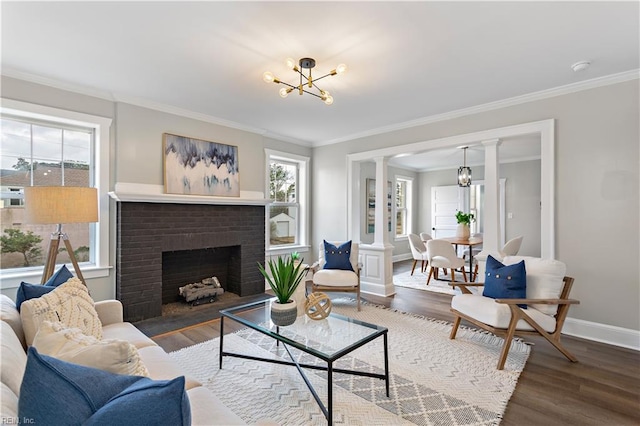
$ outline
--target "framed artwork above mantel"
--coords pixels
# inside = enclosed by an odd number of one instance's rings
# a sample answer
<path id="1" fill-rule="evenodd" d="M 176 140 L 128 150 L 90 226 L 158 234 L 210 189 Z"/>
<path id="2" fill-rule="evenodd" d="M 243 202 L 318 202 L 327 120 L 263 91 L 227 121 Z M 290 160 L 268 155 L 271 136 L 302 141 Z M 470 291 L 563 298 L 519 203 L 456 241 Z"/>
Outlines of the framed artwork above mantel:
<path id="1" fill-rule="evenodd" d="M 235 197 L 240 197 L 239 176 L 238 147 L 209 141 L 166 133 L 163 135 L 164 183 L 164 189 L 166 194 L 218 196 Z"/>

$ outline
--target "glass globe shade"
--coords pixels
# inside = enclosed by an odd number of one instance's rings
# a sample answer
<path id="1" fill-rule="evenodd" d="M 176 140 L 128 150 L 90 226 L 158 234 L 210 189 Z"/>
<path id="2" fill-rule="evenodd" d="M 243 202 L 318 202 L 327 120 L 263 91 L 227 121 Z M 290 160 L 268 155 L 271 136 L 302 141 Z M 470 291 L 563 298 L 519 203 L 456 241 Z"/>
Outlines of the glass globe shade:
<path id="1" fill-rule="evenodd" d="M 346 73 L 348 68 L 347 67 L 345 64 L 339 64 L 336 68 L 336 73 L 338 74 L 342 74 Z"/>
<path id="2" fill-rule="evenodd" d="M 275 79 L 274 74 L 268 71 L 263 74 L 263 80 L 268 83 L 270 83 L 274 81 Z"/>

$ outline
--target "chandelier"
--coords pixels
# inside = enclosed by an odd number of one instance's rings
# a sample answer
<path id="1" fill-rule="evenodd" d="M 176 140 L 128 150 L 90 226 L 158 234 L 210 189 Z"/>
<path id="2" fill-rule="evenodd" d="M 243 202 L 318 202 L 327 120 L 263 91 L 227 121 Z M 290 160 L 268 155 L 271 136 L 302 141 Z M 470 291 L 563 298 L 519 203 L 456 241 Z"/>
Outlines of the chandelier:
<path id="1" fill-rule="evenodd" d="M 276 78 L 272 73 L 268 71 L 263 74 L 263 80 L 268 83 L 282 84 L 289 87 L 284 87 L 279 90 L 279 93 L 282 98 L 286 98 L 293 90 L 297 90 L 300 95 L 306 93 L 320 98 L 325 104 L 330 105 L 333 103 L 333 97 L 328 91 L 321 89 L 315 84 L 317 81 L 329 76 L 333 76 L 337 74 L 344 74 L 348 67 L 344 64 L 340 64 L 334 69 L 321 77 L 313 78 L 311 69 L 315 67 L 316 63 L 314 59 L 310 58 L 303 58 L 299 60 L 297 66 L 293 58 L 286 59 L 286 66 L 299 74 L 299 85 L 293 85 L 282 81 Z M 307 69 L 307 75 L 302 71 Z"/>
<path id="2" fill-rule="evenodd" d="M 463 187 L 469 187 L 471 184 L 471 171 L 470 167 L 467 167 L 466 162 L 466 151 L 468 147 L 464 146 L 466 147 L 462 147 L 464 154 L 464 159 L 463 166 L 459 167 L 458 172 L 458 186 Z"/>

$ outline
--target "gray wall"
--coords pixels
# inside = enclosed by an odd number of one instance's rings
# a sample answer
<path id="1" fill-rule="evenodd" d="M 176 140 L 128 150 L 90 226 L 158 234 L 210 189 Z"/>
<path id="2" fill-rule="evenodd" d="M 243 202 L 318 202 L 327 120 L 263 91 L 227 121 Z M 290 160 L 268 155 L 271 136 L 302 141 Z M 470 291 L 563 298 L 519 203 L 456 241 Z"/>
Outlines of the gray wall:
<path id="1" fill-rule="evenodd" d="M 113 118 L 111 168 L 111 181 L 162 184 L 161 161 L 161 133 L 167 131 L 238 145 L 241 153 L 241 183 L 243 190 L 264 191 L 264 147 L 312 156 L 312 247 L 317 247 L 322 238 L 337 240 L 347 237 L 346 198 L 346 154 L 552 118 L 556 119 L 556 257 L 567 264 L 568 274 L 576 278 L 573 295 L 582 302 L 570 310 L 571 317 L 640 331 L 639 236 L 639 85 L 637 80 L 578 92 L 337 144 L 310 149 L 199 121 L 9 78 L 2 76 L 2 97 Z M 112 273 L 109 277 L 91 282 L 90 287 L 98 299 L 112 291 L 115 280 Z M 113 257 L 114 236 L 110 240 Z M 112 232 L 116 228 L 111 214 Z"/>
<path id="2" fill-rule="evenodd" d="M 314 149 L 314 182 L 313 236 L 316 241 L 324 236 L 337 239 L 345 238 L 347 233 L 346 202 L 346 161 L 335 160 L 354 153 L 552 118 L 556 119 L 556 184 L 556 257 L 567 264 L 567 274 L 576 279 L 572 296 L 582 303 L 571 308 L 570 316 L 574 318 L 636 330 L 640 330 L 639 231 L 639 88 L 638 79 L 621 83 L 568 94 L 379 135 Z M 323 187 L 333 188 L 330 192 L 322 192 Z"/>
<path id="3" fill-rule="evenodd" d="M 524 236 L 519 254 L 539 257 L 541 253 L 541 240 L 540 236 L 541 222 L 541 211 L 540 207 L 541 195 L 540 183 L 541 179 L 540 159 L 520 162 L 500 164 L 499 177 L 506 179 L 505 190 L 505 214 L 512 213 L 512 218 L 505 218 L 505 241 L 518 236 Z M 419 173 L 420 197 L 421 201 L 418 215 L 420 219 L 420 228 L 430 232 L 431 226 L 431 187 L 454 184 L 458 169 L 450 169 Z M 473 181 L 477 182 L 484 179 L 484 166 L 479 166 L 472 167 Z"/>
<path id="4" fill-rule="evenodd" d="M 10 99 L 112 118 L 110 149 L 110 178 L 109 191 L 113 190 L 116 182 L 158 185 L 163 185 L 162 133 L 168 132 L 238 146 L 240 163 L 240 184 L 243 191 L 265 191 L 265 148 L 273 149 L 311 157 L 311 149 L 306 147 L 265 137 L 252 133 L 185 117 L 166 113 L 150 109 L 71 92 L 3 76 L 1 81 L 2 85 L 2 97 Z M 87 283 L 92 292 L 92 296 L 98 300 L 115 297 L 115 275 L 112 269 L 108 277 L 88 279 Z M 115 266 L 115 202 L 111 201 L 110 222 L 110 265 Z M 11 296 L 15 296 L 15 288 L 3 292 Z"/>
<path id="5" fill-rule="evenodd" d="M 360 234 L 362 243 L 371 244 L 374 240 L 374 233 L 366 234 L 366 210 L 367 206 L 366 193 L 366 179 L 375 179 L 376 171 L 376 165 L 372 162 L 361 162 L 360 177 L 360 188 L 364 189 L 359 196 L 361 205 L 361 215 L 362 213 Z M 388 167 L 388 180 L 393 183 L 397 175 L 414 179 L 412 188 L 413 198 L 412 212 L 413 218 L 412 227 L 411 233 L 419 233 L 418 221 L 419 213 L 419 202 L 418 198 L 419 190 L 419 184 L 418 173 L 412 170 L 405 169 L 394 167 Z M 393 251 L 394 256 L 412 255 L 411 254 L 407 237 L 395 239 L 395 222 L 393 216 L 392 219 L 392 229 L 389 233 L 389 242 L 394 246 Z M 392 191 L 396 190 L 392 185 Z M 392 216 L 394 213 L 392 209 Z"/>

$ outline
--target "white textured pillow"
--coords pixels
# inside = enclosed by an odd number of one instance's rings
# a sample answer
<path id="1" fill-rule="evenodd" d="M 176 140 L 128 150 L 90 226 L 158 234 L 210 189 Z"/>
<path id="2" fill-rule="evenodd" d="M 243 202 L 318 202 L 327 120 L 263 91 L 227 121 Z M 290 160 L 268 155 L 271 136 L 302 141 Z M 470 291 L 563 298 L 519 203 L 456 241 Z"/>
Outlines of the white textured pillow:
<path id="1" fill-rule="evenodd" d="M 566 273 L 566 265 L 562 262 L 556 260 L 539 258 L 526 256 L 508 256 L 502 261 L 506 265 L 510 265 L 525 260 L 526 278 L 526 297 L 532 299 L 559 299 L 564 285 L 563 279 Z M 557 311 L 558 305 L 532 304 L 530 306 L 548 315 L 555 315 Z"/>
<path id="2" fill-rule="evenodd" d="M 145 376 L 150 376 L 135 346 L 124 340 L 111 339 L 99 340 L 92 336 L 84 335 L 78 328 L 68 328 L 60 322 L 43 321 L 33 341 L 33 345 L 39 353 L 57 358 L 62 360 L 119 374 Z"/>
<path id="3" fill-rule="evenodd" d="M 78 279 L 74 277 L 50 292 L 40 297 L 22 302 L 20 315 L 27 345 L 31 345 L 35 335 L 43 321 L 61 322 L 67 327 L 80 329 L 83 334 L 92 336 L 98 339 L 102 339 L 102 325 L 95 309 L 93 301 L 85 285 Z"/>

